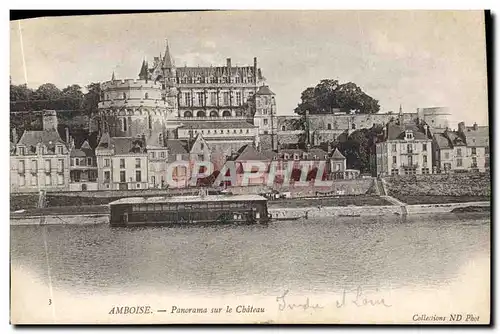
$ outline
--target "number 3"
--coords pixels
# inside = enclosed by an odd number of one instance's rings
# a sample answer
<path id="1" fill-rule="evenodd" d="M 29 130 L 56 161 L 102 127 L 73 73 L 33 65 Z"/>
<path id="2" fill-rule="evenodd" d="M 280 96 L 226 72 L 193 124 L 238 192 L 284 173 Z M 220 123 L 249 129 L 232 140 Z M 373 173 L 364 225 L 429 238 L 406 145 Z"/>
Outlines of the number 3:
<path id="1" fill-rule="evenodd" d="M 53 300 L 49 299 L 49 305 L 52 305 L 52 301 Z"/>

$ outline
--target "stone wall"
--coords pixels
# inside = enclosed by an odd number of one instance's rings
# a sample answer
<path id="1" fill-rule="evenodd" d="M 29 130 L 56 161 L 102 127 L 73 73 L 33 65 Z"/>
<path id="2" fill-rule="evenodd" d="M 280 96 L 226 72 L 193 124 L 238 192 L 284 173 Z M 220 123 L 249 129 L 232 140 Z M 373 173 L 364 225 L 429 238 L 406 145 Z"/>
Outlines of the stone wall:
<path id="1" fill-rule="evenodd" d="M 463 174 L 445 174 L 423 175 L 414 175 L 390 177 L 385 179 L 389 196 L 399 196 L 397 195 L 409 196 L 422 195 L 420 196 L 430 195 L 453 196 L 490 196 L 491 192 L 490 174 L 486 173 L 465 173 Z"/>

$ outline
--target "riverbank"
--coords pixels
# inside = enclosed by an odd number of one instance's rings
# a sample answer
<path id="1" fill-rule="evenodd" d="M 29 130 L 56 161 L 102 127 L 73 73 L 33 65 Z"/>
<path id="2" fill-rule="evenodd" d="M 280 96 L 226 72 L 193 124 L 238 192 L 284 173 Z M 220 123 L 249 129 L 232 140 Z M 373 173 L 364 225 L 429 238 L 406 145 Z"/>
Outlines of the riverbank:
<path id="1" fill-rule="evenodd" d="M 382 216 L 412 216 L 424 214 L 436 214 L 472 212 L 489 213 L 490 209 L 490 201 L 476 202 L 450 203 L 436 204 L 402 205 L 373 205 L 357 206 L 353 205 L 341 206 L 325 206 L 318 203 L 317 205 L 300 206 L 294 205 L 293 201 L 289 201 L 281 203 L 270 202 L 268 210 L 273 220 L 314 219 L 328 217 L 359 217 Z M 88 225 L 105 224 L 109 223 L 109 209 L 105 206 L 92 206 L 88 208 L 93 213 L 76 213 L 69 207 L 49 208 L 36 211 L 16 213 L 12 213 L 10 219 L 10 225 Z M 84 205 L 77 210 L 81 212 L 85 210 Z M 49 211 L 41 214 L 44 210 Z"/>

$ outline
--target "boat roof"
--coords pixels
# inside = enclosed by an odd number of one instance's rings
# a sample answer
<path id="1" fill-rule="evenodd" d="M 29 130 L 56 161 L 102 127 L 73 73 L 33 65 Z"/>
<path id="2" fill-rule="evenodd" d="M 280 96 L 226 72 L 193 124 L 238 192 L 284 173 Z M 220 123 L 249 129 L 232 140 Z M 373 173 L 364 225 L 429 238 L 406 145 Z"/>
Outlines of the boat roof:
<path id="1" fill-rule="evenodd" d="M 185 203 L 208 202 L 206 201 L 214 202 L 218 202 L 222 201 L 227 202 L 254 201 L 268 201 L 265 197 L 258 195 L 206 195 L 204 196 L 175 196 L 169 197 L 165 196 L 159 197 L 135 197 L 123 198 L 109 203 L 109 205 L 130 204 L 144 204 L 167 203 Z"/>

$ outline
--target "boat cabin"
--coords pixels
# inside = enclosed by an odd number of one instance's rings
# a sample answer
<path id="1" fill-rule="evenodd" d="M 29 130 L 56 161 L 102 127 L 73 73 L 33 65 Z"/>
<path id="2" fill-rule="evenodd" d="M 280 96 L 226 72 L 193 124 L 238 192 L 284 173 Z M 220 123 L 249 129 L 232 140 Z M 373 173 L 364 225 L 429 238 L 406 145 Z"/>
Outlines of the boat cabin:
<path id="1" fill-rule="evenodd" d="M 110 224 L 120 226 L 144 224 L 180 224 L 203 223 L 268 223 L 267 198 L 256 195 L 211 195 L 203 194 L 198 196 L 151 197 L 142 197 L 124 198 L 110 203 Z"/>

